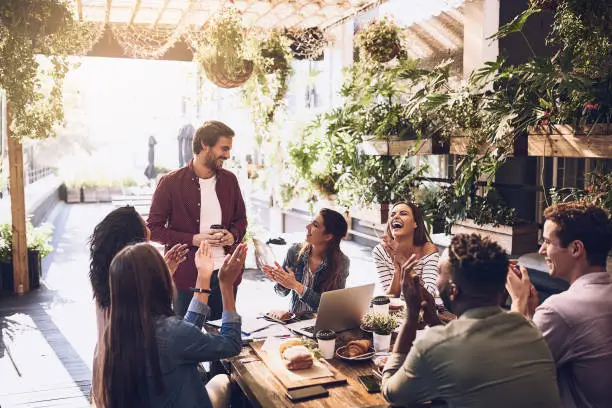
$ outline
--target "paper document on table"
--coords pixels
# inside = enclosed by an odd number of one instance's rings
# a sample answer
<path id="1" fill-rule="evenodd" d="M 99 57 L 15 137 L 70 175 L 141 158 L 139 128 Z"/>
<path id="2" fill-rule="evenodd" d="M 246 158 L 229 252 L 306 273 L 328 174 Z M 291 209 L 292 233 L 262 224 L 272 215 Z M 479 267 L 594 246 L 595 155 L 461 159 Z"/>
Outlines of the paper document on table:
<path id="1" fill-rule="evenodd" d="M 243 318 L 241 328 L 242 333 L 248 336 L 253 335 L 259 332 L 264 330 L 269 327 L 274 326 L 278 326 L 278 324 L 273 322 L 268 321 L 264 319 L 258 319 L 254 317 L 250 317 L 248 318 Z M 212 326 L 221 328 L 222 323 L 222 319 L 211 321 L 207 321 L 206 323 Z"/>
<path id="2" fill-rule="evenodd" d="M 308 369 L 296 370 L 294 371 L 287 369 L 279 351 L 279 346 L 285 340 L 269 336 L 261 348 L 262 352 L 267 353 L 268 358 L 263 360 L 269 367 L 272 372 L 282 372 L 285 377 L 290 381 L 296 381 L 326 377 L 333 377 L 334 375 L 328 368 L 319 361 L 315 360 L 312 367 Z"/>

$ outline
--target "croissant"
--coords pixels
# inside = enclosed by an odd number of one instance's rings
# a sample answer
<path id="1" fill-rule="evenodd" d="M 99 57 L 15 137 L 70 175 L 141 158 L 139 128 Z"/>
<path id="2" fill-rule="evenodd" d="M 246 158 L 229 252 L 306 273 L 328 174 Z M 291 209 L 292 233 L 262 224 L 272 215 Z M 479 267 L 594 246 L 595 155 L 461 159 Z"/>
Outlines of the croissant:
<path id="1" fill-rule="evenodd" d="M 346 353 L 348 357 L 354 357 L 362 355 L 368 352 L 371 345 L 371 341 L 364 339 L 362 340 L 357 340 L 351 341 L 347 344 L 346 349 Z"/>

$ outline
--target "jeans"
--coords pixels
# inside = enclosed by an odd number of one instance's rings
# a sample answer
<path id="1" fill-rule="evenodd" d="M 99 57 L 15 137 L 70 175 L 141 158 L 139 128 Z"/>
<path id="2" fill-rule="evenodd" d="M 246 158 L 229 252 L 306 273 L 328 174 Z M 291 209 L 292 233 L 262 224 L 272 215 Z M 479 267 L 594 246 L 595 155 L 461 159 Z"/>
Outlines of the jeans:
<path id="1" fill-rule="evenodd" d="M 209 295 L 208 304 L 211 310 L 207 320 L 219 320 L 222 316 L 223 306 L 218 277 L 218 270 L 214 270 L 211 277 L 210 286 L 212 293 Z M 193 296 L 193 291 L 177 289 L 177 295 L 174 300 L 173 305 L 174 312 L 178 317 L 183 318 L 187 311 L 190 302 Z M 234 297 L 237 293 L 237 287 L 234 287 Z"/>

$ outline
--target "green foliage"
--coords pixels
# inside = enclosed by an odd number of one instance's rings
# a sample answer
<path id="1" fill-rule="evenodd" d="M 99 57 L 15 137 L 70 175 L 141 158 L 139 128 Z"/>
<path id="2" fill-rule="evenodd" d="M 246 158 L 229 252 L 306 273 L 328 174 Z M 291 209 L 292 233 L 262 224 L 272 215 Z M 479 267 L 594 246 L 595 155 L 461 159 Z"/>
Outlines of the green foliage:
<path id="1" fill-rule="evenodd" d="M 274 121 L 278 110 L 283 107 L 289 83 L 289 79 L 293 72 L 291 65 L 292 57 L 290 46 L 290 40 L 278 30 L 272 30 L 264 37 L 258 40 L 258 50 L 254 57 L 254 75 L 242 86 L 242 99 L 251 111 L 252 119 L 255 127 L 256 139 L 259 145 L 269 137 L 270 128 Z"/>
<path id="2" fill-rule="evenodd" d="M 26 233 L 27 249 L 39 251 L 42 259 L 54 249 L 50 244 L 53 229 L 52 224 L 43 224 L 38 227 L 34 227 L 29 220 L 26 225 Z M 12 230 L 12 224 L 7 222 L 8 223 L 0 223 L 0 260 L 7 262 L 12 261 L 12 239 L 13 235 Z"/>
<path id="3" fill-rule="evenodd" d="M 219 11 L 213 15 L 203 31 L 198 35 L 194 34 L 196 53 L 198 60 L 204 65 L 205 69 L 222 69 L 228 78 L 234 78 L 242 76 L 245 70 L 245 60 L 250 60 L 253 56 L 252 49 L 250 45 L 247 41 L 246 29 L 243 24 L 241 15 L 237 9 L 228 3 L 223 5 Z"/>
<path id="4" fill-rule="evenodd" d="M 54 135 L 54 127 L 63 122 L 62 86 L 66 74 L 70 67 L 69 61 L 63 56 L 85 51 L 90 43 L 92 29 L 91 25 L 78 23 L 73 20 L 66 2 L 59 0 L 5 0 L 0 3 L 0 66 L 0 88 L 4 89 L 11 104 L 11 127 L 13 138 L 46 138 Z M 42 69 L 35 54 L 51 55 L 51 67 Z M 43 79 L 47 75 L 51 80 L 50 89 L 46 89 Z"/>
<path id="5" fill-rule="evenodd" d="M 604 171 L 596 171 L 586 174 L 586 189 L 568 188 L 561 189 L 553 188 L 548 191 L 553 203 L 571 201 L 577 201 L 598 206 L 607 210 L 609 214 L 612 214 L 612 173 Z"/>
<path id="6" fill-rule="evenodd" d="M 367 318 L 369 325 L 373 331 L 375 333 L 379 335 L 390 335 L 399 325 L 397 319 L 393 316 L 389 314 L 373 313 L 369 313 L 369 317 Z"/>
<path id="7" fill-rule="evenodd" d="M 360 49 L 365 60 L 380 63 L 388 62 L 396 56 L 401 50 L 401 28 L 388 18 L 384 18 L 379 20 L 371 22 L 367 27 L 359 31 L 356 36 L 356 41 Z"/>
<path id="8" fill-rule="evenodd" d="M 515 209 L 508 207 L 502 197 L 491 188 L 485 196 L 478 195 L 475 190 L 468 196 L 457 196 L 453 185 L 446 185 L 438 188 L 427 188 L 416 193 L 416 199 L 423 213 L 428 225 L 434 225 L 450 235 L 452 225 L 458 220 L 472 219 L 478 225 L 491 224 L 495 226 L 504 225 L 511 226 L 519 223 Z"/>
<path id="9" fill-rule="evenodd" d="M 609 1 L 597 0 L 565 0 L 559 2 L 555 15 L 552 32 L 548 40 L 552 44 L 559 46 L 563 55 L 564 63 L 572 67 L 573 71 L 589 78 L 595 78 L 609 75 L 612 68 L 612 8 Z"/>

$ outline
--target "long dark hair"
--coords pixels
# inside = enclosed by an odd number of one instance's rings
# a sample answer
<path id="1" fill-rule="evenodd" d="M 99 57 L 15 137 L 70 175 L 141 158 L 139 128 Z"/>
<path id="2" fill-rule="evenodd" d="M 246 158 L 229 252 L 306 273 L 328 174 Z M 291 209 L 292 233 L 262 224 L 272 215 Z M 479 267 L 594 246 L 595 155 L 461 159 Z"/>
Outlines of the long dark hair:
<path id="1" fill-rule="evenodd" d="M 411 210 L 417 227 L 414 232 L 413 240 L 413 244 L 420 247 L 424 245 L 428 242 L 432 242 L 426 227 L 422 211 L 420 209 L 417 205 L 411 202 L 405 202 L 401 201 L 395 203 L 390 207 L 389 212 L 390 214 L 392 209 L 398 205 L 403 204 L 408 206 Z M 390 225 L 391 221 L 391 217 L 388 218 L 386 232 L 388 236 L 392 238 L 391 230 Z"/>
<path id="2" fill-rule="evenodd" d="M 116 255 L 111 264 L 109 274 L 111 296 L 110 319 L 103 338 L 104 346 L 98 366 L 99 370 L 94 388 L 96 399 L 103 408 L 136 407 L 149 407 L 147 372 L 147 365 L 151 370 L 156 391 L 162 393 L 164 388 L 154 327 L 156 317 L 165 317 L 174 315 L 171 307 L 173 294 L 172 281 L 164 259 L 154 247 L 146 243 L 141 243 L 126 247 Z"/>
<path id="3" fill-rule="evenodd" d="M 90 246 L 90 268 L 89 275 L 95 300 L 102 309 L 110 307 L 109 274 L 109 267 L 115 255 L 129 244 L 146 241 L 146 231 L 141 217 L 132 206 L 124 206 L 116 209 L 109 213 L 95 228 L 89 240 Z"/>
<path id="4" fill-rule="evenodd" d="M 331 209 L 324 208 L 318 213 L 322 216 L 324 224 L 324 230 L 326 234 L 332 234 L 333 236 L 331 240 L 327 242 L 325 252 L 328 273 L 323 276 L 321 282 L 321 291 L 327 291 L 334 290 L 339 288 L 341 279 L 341 272 L 343 260 L 343 255 L 340 249 L 340 242 L 346 235 L 348 231 L 348 225 L 343 215 Z M 300 252 L 300 257 L 307 249 L 311 248 L 309 244 L 305 243 Z"/>

